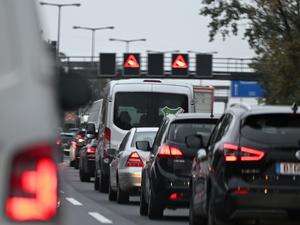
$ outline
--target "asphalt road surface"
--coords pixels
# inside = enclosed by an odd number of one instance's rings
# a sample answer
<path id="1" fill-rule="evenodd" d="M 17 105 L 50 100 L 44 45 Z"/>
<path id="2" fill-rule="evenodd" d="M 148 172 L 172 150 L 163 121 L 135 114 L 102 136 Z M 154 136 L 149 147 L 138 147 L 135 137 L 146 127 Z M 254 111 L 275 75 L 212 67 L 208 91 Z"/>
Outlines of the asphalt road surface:
<path id="1" fill-rule="evenodd" d="M 127 225 L 175 225 L 177 224 L 188 225 L 188 209 L 169 210 L 165 210 L 164 217 L 160 220 L 149 220 L 148 217 L 143 217 L 139 215 L 139 197 L 130 197 L 130 204 L 121 205 L 114 202 L 110 202 L 108 199 L 108 195 L 93 190 L 93 182 L 86 183 L 80 182 L 78 172 L 79 171 L 69 167 L 67 162 L 63 162 L 60 166 L 61 177 L 62 181 L 61 198 L 61 203 L 62 211 L 61 220 L 63 225 L 99 225 L 104 224 Z M 265 225 L 299 225 L 299 222 L 289 223 L 278 220 L 280 221 L 264 222 L 261 224 Z"/>

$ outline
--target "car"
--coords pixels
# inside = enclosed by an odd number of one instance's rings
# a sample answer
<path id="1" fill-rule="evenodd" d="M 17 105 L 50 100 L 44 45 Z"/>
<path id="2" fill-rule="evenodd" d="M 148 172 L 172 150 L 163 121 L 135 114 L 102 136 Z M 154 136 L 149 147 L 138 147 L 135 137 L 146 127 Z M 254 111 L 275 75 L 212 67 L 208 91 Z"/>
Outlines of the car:
<path id="1" fill-rule="evenodd" d="M 91 177 L 93 177 L 95 173 L 94 171 L 95 169 L 95 155 L 97 143 L 97 139 L 92 139 L 85 147 L 84 146 L 80 152 L 79 167 L 79 176 L 81 181 L 84 182 L 89 182 Z"/>
<path id="2" fill-rule="evenodd" d="M 125 79 L 127 80 L 110 81 L 108 85 L 103 89 L 103 100 L 102 105 L 101 120 L 98 131 L 99 133 L 99 143 L 96 152 L 96 169 L 95 173 L 94 189 L 103 192 L 108 192 L 109 166 L 112 160 L 108 152 L 109 149 L 118 149 L 120 144 L 128 131 L 134 127 L 158 127 L 164 117 L 169 114 L 174 114 L 178 112 L 194 112 L 195 108 L 194 103 L 193 86 L 179 81 L 171 81 L 155 79 Z"/>
<path id="3" fill-rule="evenodd" d="M 129 200 L 129 196 L 139 195 L 140 191 L 141 183 L 141 173 L 142 169 L 150 155 L 150 148 L 152 145 L 158 128 L 132 128 L 127 134 L 124 138 L 110 165 L 110 169 L 109 190 L 108 198 L 112 201 L 117 200 L 118 203 L 127 203 Z M 150 145 L 147 144 L 145 148 L 140 148 L 136 146 L 139 142 L 145 142 L 146 140 Z"/>
<path id="4" fill-rule="evenodd" d="M 142 179 L 140 199 L 140 215 L 147 215 L 151 219 L 157 219 L 162 217 L 165 208 L 187 208 L 189 205 L 189 183 L 191 175 L 191 171 L 192 161 L 201 145 L 202 142 L 207 142 L 211 132 L 218 120 L 218 116 L 213 117 L 208 113 L 185 113 L 166 117 L 160 127 L 151 150 L 151 155 L 142 172 Z M 201 140 L 198 136 L 202 136 Z"/>
<path id="5" fill-rule="evenodd" d="M 281 218 L 299 219 L 300 211 L 300 150 L 299 145 L 300 123 L 300 115 L 296 108 L 285 106 L 249 106 L 241 104 L 236 104 L 229 108 L 221 118 L 211 135 L 208 145 L 199 150 L 192 167 L 190 215 L 190 224 L 206 224 L 211 225 L 239 223 L 245 220 L 257 220 L 271 218 Z"/>
<path id="6" fill-rule="evenodd" d="M 70 150 L 69 149 L 70 154 L 69 165 L 74 168 L 77 169 L 79 168 L 79 164 L 80 152 L 81 148 L 86 145 L 85 134 L 86 136 L 86 132 L 85 130 L 81 130 L 77 132 L 74 139 L 71 141 Z"/>
<path id="7" fill-rule="evenodd" d="M 71 132 L 61 132 L 60 135 L 60 139 L 57 140 L 61 142 L 56 144 L 60 144 L 63 152 L 64 152 L 65 155 L 70 155 L 70 152 L 71 142 L 74 138 L 76 134 Z"/>

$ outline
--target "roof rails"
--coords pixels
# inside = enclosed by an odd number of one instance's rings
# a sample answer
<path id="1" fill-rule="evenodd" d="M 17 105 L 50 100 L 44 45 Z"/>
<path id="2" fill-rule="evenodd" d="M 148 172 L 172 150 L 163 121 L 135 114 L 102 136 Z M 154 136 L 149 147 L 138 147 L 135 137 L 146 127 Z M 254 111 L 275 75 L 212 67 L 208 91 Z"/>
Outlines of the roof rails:
<path id="1" fill-rule="evenodd" d="M 246 110 L 251 110 L 251 106 L 248 105 L 244 103 L 234 103 L 230 105 L 230 108 L 235 107 L 242 108 Z"/>

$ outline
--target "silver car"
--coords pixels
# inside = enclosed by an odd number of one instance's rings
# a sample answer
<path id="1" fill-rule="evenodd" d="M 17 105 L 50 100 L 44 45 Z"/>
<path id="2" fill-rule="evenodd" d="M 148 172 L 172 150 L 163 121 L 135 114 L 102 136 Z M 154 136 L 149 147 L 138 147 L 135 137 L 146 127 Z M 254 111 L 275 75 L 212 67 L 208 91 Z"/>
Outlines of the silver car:
<path id="1" fill-rule="evenodd" d="M 140 190 L 141 184 L 141 171 L 150 155 L 150 145 L 149 147 L 149 151 L 140 150 L 136 148 L 136 142 L 148 141 L 152 145 L 154 141 L 155 136 L 157 132 L 158 128 L 132 128 L 127 134 L 122 141 L 118 150 L 115 154 L 114 158 L 110 165 L 109 193 L 109 200 L 114 201 L 115 199 L 119 203 L 128 203 L 130 195 L 138 195 Z"/>

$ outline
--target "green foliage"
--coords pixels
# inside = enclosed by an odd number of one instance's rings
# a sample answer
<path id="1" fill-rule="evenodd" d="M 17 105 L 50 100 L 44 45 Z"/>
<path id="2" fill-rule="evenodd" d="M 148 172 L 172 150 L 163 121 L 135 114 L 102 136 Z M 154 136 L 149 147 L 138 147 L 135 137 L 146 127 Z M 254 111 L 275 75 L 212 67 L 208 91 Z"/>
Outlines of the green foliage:
<path id="1" fill-rule="evenodd" d="M 213 41 L 217 34 L 221 34 L 224 39 L 230 35 L 236 35 L 241 31 L 252 49 L 254 49 L 257 55 L 257 63 L 251 65 L 263 76 L 261 81 L 267 92 L 267 103 L 278 104 L 289 104 L 296 100 L 300 103 L 300 91 L 298 90 L 300 86 L 300 0 L 203 0 L 204 7 L 201 10 L 201 15 L 208 16 L 211 20 L 209 24 L 210 32 L 210 40 Z"/>

